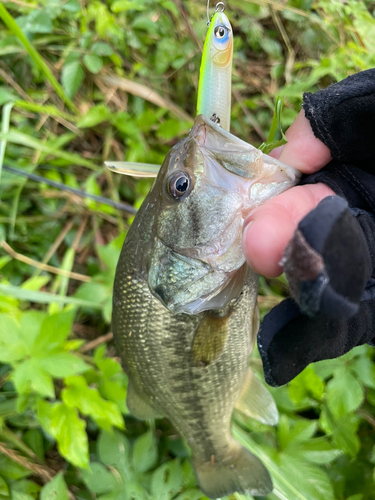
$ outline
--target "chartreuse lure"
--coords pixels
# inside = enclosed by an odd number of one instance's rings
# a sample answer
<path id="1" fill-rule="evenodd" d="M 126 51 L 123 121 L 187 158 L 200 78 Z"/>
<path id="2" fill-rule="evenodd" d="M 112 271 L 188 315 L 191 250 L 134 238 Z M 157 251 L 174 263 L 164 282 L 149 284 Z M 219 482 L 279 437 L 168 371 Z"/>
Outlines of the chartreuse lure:
<path id="1" fill-rule="evenodd" d="M 233 51 L 233 33 L 231 25 L 227 17 L 223 12 L 224 4 L 220 2 L 216 7 L 216 11 L 210 22 L 204 45 L 200 70 L 198 93 L 197 115 L 204 115 L 219 124 L 224 130 L 229 131 L 230 127 L 231 101 L 231 82 Z M 140 163 L 106 161 L 105 165 L 108 169 L 116 173 L 138 177 L 156 177 L 159 171 L 160 165 Z"/>
<path id="2" fill-rule="evenodd" d="M 211 21 L 204 46 L 200 71 L 198 94 L 197 115 L 202 114 L 209 118 L 213 117 L 216 122 L 225 130 L 229 131 L 230 127 L 231 101 L 231 82 L 233 51 L 233 34 L 231 25 L 227 17 L 223 11 L 217 11 Z"/>

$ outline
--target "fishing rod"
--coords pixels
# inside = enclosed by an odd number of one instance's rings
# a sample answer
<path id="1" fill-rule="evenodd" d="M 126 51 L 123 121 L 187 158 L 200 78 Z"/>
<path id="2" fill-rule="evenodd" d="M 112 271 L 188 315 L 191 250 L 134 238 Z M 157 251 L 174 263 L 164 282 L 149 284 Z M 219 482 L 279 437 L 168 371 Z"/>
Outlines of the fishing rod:
<path id="1" fill-rule="evenodd" d="M 113 201 L 113 200 L 97 195 L 90 194 L 82 190 L 65 185 L 65 184 L 50 180 L 38 175 L 13 167 L 3 165 L 2 169 L 15 175 L 21 176 L 40 183 L 44 183 L 50 186 L 58 189 L 62 191 L 68 192 L 76 195 L 82 198 L 86 198 L 112 207 L 131 214 L 135 214 L 137 211 L 133 206 L 127 203 Z"/>

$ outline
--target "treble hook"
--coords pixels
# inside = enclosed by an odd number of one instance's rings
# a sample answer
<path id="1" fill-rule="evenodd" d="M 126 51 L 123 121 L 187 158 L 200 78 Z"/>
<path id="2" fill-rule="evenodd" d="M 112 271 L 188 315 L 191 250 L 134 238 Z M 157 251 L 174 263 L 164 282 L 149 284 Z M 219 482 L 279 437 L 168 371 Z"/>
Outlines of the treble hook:
<path id="1" fill-rule="evenodd" d="M 215 7 L 215 13 L 220 12 L 224 12 L 225 8 L 225 6 L 224 2 L 218 2 Z M 207 0 L 207 27 L 209 27 L 213 16 L 212 15 L 210 20 L 209 13 L 209 6 L 210 0 Z"/>

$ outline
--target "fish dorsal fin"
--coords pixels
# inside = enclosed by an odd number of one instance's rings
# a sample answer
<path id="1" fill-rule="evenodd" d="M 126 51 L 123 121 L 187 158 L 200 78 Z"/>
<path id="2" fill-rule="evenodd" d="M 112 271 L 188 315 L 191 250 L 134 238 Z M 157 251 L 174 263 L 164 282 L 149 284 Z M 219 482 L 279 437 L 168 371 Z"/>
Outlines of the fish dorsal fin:
<path id="1" fill-rule="evenodd" d="M 240 396 L 235 406 L 235 408 L 247 416 L 255 419 L 267 425 L 276 425 L 278 422 L 279 416 L 275 401 L 270 393 L 256 376 L 253 371 L 249 368 Z"/>
<path id="2" fill-rule="evenodd" d="M 129 162 L 124 162 L 106 161 L 104 163 L 107 169 L 115 173 L 136 177 L 147 177 L 151 178 L 156 177 L 160 169 L 160 165 L 143 163 Z"/>

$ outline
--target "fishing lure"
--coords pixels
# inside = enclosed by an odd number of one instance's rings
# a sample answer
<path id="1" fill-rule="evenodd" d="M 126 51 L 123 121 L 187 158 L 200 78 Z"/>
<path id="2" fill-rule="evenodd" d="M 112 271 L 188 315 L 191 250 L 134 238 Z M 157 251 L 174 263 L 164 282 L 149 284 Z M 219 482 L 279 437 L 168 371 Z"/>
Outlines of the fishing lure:
<path id="1" fill-rule="evenodd" d="M 231 95 L 231 82 L 233 51 L 233 33 L 231 25 L 227 17 L 224 13 L 224 4 L 220 3 L 216 5 L 216 11 L 211 21 L 204 45 L 200 70 L 199 86 L 198 91 L 197 115 L 202 114 L 209 118 L 215 116 L 214 120 L 225 130 L 230 131 Z"/>

